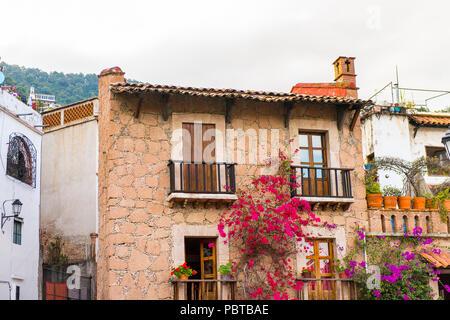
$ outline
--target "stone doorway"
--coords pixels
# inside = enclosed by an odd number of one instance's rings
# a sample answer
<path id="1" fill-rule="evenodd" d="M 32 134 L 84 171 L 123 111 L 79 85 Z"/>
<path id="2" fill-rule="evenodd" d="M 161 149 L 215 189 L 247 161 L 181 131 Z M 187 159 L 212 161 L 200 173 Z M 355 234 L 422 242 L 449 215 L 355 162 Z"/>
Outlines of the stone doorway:
<path id="1" fill-rule="evenodd" d="M 188 283 L 187 294 L 187 300 L 213 300 L 217 299 L 217 281 L 213 281 L 217 279 L 217 263 L 216 242 L 217 238 L 185 237 L 185 257 L 186 262 L 192 269 L 197 271 L 197 274 L 189 278 L 195 281 Z"/>

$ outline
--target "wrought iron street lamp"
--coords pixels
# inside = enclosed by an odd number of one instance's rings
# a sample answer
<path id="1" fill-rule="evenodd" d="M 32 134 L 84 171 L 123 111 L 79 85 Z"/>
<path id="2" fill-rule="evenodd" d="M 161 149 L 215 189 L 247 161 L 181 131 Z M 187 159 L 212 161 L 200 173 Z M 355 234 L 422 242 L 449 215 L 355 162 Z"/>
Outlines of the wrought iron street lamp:
<path id="1" fill-rule="evenodd" d="M 21 211 L 22 205 L 21 201 L 18 199 L 14 199 L 12 200 L 5 200 L 3 203 L 3 211 L 1 215 L 1 228 L 3 231 L 3 227 L 7 220 L 10 218 L 19 216 Z M 12 209 L 13 215 L 8 216 L 6 215 L 5 204 L 5 203 L 9 201 L 13 201 L 12 205 Z"/>
<path id="2" fill-rule="evenodd" d="M 442 143 L 443 143 L 446 149 L 447 154 L 447 158 L 450 159 L 450 127 L 449 125 L 449 129 L 446 133 L 442 139 Z"/>

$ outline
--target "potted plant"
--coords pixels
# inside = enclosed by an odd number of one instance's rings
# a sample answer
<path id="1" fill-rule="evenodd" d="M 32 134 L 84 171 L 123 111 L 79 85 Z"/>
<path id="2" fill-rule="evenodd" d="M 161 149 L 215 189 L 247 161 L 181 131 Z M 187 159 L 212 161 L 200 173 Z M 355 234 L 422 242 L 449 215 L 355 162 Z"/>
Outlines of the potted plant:
<path id="1" fill-rule="evenodd" d="M 184 264 L 179 266 L 176 268 L 172 268 L 172 270 L 171 275 L 175 275 L 177 277 L 182 280 L 186 280 L 191 276 L 196 274 L 197 272 L 189 267 L 186 262 Z"/>
<path id="2" fill-rule="evenodd" d="M 411 197 L 409 196 L 399 196 L 398 199 L 398 208 L 402 210 L 410 210 L 411 208 Z"/>
<path id="3" fill-rule="evenodd" d="M 441 191 L 436 195 L 436 199 L 443 204 L 444 207 L 448 210 L 450 210 L 450 188 L 448 188 Z"/>
<path id="4" fill-rule="evenodd" d="M 433 209 L 437 209 L 437 205 L 438 199 L 431 193 L 427 193 L 425 194 L 426 202 L 426 208 L 433 210 Z"/>
<path id="5" fill-rule="evenodd" d="M 420 195 L 418 196 L 413 198 L 413 208 L 419 210 L 425 210 L 426 204 L 426 200 L 425 196 Z"/>
<path id="6" fill-rule="evenodd" d="M 411 209 L 411 196 L 415 195 L 423 198 L 421 195 L 427 192 L 427 185 L 424 179 L 424 175 L 430 170 L 438 170 L 447 172 L 448 168 L 443 167 L 436 159 L 421 157 L 411 162 L 395 157 L 380 157 L 372 161 L 374 168 L 383 170 L 392 171 L 402 176 L 404 184 L 403 191 L 404 196 L 398 198 L 399 209 Z M 416 202 L 418 206 L 425 199 L 419 199 Z"/>
<path id="7" fill-rule="evenodd" d="M 388 186 L 384 188 L 383 189 L 383 198 L 384 208 L 387 209 L 396 209 L 397 207 L 397 200 L 400 195 L 401 197 L 401 191 L 397 188 L 389 186 Z"/>
<path id="8" fill-rule="evenodd" d="M 368 208 L 373 209 L 379 209 L 382 207 L 383 199 L 379 183 L 375 181 L 375 176 L 374 178 L 375 172 L 371 170 L 366 173 L 365 181 L 366 191 L 366 196 L 367 204 Z"/>
<path id="9" fill-rule="evenodd" d="M 302 277 L 305 278 L 312 278 L 312 274 L 314 271 L 314 266 L 311 266 L 307 268 L 303 267 L 302 270 Z"/>
<path id="10" fill-rule="evenodd" d="M 448 213 L 450 210 L 450 188 L 445 188 L 447 189 L 442 189 L 436 196 L 436 197 L 438 204 L 438 209 L 441 217 L 441 221 L 446 222 L 447 222 L 448 217 Z"/>
<path id="11" fill-rule="evenodd" d="M 334 260 L 333 265 L 334 270 L 337 275 L 338 273 L 339 278 L 341 279 L 345 279 L 347 278 L 347 274 L 345 273 L 345 269 L 346 269 L 339 260 Z"/>
<path id="12" fill-rule="evenodd" d="M 231 272 L 231 267 L 232 265 L 230 260 L 227 264 L 221 265 L 219 267 L 218 271 L 221 275 L 221 279 L 224 280 L 231 280 L 231 276 L 232 270 Z"/>

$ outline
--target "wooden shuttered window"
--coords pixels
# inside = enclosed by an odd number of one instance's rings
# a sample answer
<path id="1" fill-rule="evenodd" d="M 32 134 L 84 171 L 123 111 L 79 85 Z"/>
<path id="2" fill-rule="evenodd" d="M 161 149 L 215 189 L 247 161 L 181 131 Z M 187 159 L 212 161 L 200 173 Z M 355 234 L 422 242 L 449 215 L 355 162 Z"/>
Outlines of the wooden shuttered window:
<path id="1" fill-rule="evenodd" d="M 215 163 L 216 159 L 215 148 L 215 124 L 191 123 L 182 123 L 183 133 L 183 162 L 184 160 L 183 170 L 184 190 L 199 192 L 217 192 L 217 169 Z"/>

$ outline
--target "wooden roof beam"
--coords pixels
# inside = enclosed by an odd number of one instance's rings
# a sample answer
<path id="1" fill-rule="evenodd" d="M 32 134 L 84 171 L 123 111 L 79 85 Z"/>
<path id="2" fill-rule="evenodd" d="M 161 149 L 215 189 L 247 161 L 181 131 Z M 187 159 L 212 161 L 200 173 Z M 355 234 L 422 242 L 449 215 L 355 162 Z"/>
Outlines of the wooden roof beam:
<path id="1" fill-rule="evenodd" d="M 292 115 L 294 108 L 294 102 L 288 101 L 290 102 L 284 102 L 285 113 L 284 118 L 284 122 L 285 128 L 289 128 L 289 123 L 292 116 Z"/>
<path id="2" fill-rule="evenodd" d="M 355 126 L 357 121 L 360 114 L 360 108 L 357 108 L 355 111 L 350 127 L 350 131 L 353 132 Z"/>
<path id="3" fill-rule="evenodd" d="M 225 104 L 226 108 L 225 113 L 225 119 L 227 124 L 231 123 L 233 110 L 234 108 L 234 99 L 225 99 Z"/>
<path id="4" fill-rule="evenodd" d="M 139 98 L 139 99 L 137 108 L 134 115 L 135 118 L 138 118 L 139 116 L 142 105 L 142 101 L 143 99 L 141 95 Z"/>
<path id="5" fill-rule="evenodd" d="M 167 121 L 169 117 L 172 113 L 172 109 L 169 103 L 169 95 L 167 94 L 163 94 L 162 93 L 160 103 L 161 101 L 161 109 L 164 122 L 165 121 Z"/>
<path id="6" fill-rule="evenodd" d="M 338 106 L 336 106 L 337 126 L 339 131 L 341 131 L 343 127 L 343 125 L 345 121 L 346 112 L 346 107 Z"/>

